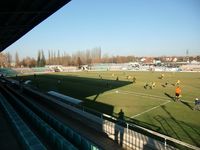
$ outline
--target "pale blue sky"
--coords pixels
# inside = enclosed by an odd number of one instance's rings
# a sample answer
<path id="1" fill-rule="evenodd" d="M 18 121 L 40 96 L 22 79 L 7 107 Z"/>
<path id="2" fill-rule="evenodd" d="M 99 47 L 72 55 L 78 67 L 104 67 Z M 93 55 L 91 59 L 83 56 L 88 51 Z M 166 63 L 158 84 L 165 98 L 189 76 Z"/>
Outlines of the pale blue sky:
<path id="1" fill-rule="evenodd" d="M 48 50 L 59 50 L 70 54 L 76 51 L 81 50 L 90 49 L 96 47 L 101 47 L 103 53 L 107 53 L 110 55 L 133 55 L 140 56 L 181 55 L 185 55 L 186 50 L 188 49 L 190 54 L 193 55 L 200 54 L 200 0 L 73 0 L 41 23 L 28 33 L 12 45 L 5 50 L 13 52 L 17 51 L 22 58 L 27 55 L 34 57 L 37 55 L 37 50 L 43 49 L 46 54 Z"/>

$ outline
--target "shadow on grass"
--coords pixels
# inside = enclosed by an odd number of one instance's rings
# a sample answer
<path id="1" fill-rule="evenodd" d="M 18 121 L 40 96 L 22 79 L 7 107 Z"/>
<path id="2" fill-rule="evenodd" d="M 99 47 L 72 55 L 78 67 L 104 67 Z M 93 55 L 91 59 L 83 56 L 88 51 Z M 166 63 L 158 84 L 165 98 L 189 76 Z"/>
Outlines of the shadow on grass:
<path id="1" fill-rule="evenodd" d="M 35 82 L 37 81 L 39 85 L 39 88 L 41 88 L 47 91 L 50 90 L 54 89 L 59 88 L 57 83 L 59 79 L 60 80 L 60 84 L 59 84 L 61 92 L 64 94 L 75 97 L 76 98 L 81 98 L 83 99 L 87 97 L 100 94 L 110 90 L 122 87 L 132 83 L 133 82 L 127 81 L 123 81 L 119 80 L 119 81 L 105 79 L 95 78 L 83 77 L 63 75 L 47 74 L 40 74 L 42 75 L 37 75 L 35 79 L 33 75 L 23 76 L 22 78 L 25 80 L 32 80 L 34 86 L 36 84 Z"/>
<path id="2" fill-rule="evenodd" d="M 162 128 L 163 129 L 159 132 L 169 136 L 173 135 L 177 136 L 175 137 L 180 140 L 180 138 L 174 129 L 167 121 L 165 118 L 159 115 L 153 118 L 157 121 L 158 121 Z"/>
<path id="3" fill-rule="evenodd" d="M 191 136 L 191 134 L 187 129 L 183 127 L 183 123 L 182 122 L 175 119 L 172 115 L 166 108 L 165 106 L 161 106 L 162 109 L 167 113 L 170 118 L 170 121 L 174 121 L 172 122 L 176 124 L 176 129 L 178 127 L 186 136 L 187 134 L 187 136 L 196 146 L 200 146 L 199 140 L 194 138 L 192 134 Z M 180 133 L 179 129 L 178 131 L 177 129 L 176 134 Z"/>
<path id="4" fill-rule="evenodd" d="M 84 100 L 84 103 L 82 103 L 82 107 L 83 106 L 87 107 L 98 112 L 107 113 L 105 114 L 112 115 L 113 114 L 114 108 L 112 105 L 107 104 L 95 101 L 88 100 Z M 93 113 L 92 111 L 91 113 Z"/>
<path id="5" fill-rule="evenodd" d="M 192 130 L 194 131 L 192 132 L 195 132 L 199 137 L 200 140 L 200 129 L 199 131 L 194 128 L 194 127 L 189 125 L 184 122 L 181 123 L 188 127 Z M 199 145 L 200 147 L 200 144 Z"/>
<path id="6" fill-rule="evenodd" d="M 180 102 L 182 103 L 186 106 L 192 110 L 193 110 L 193 108 L 188 102 L 182 101 Z"/>
<path id="7" fill-rule="evenodd" d="M 37 76 L 31 75 L 24 76 L 20 77 L 25 81 L 26 80 L 31 80 L 33 85 L 37 87 L 43 91 L 49 91 L 51 90 L 59 92 L 68 96 L 83 100 L 84 101 L 82 104 L 83 106 L 88 107 L 97 111 L 111 115 L 113 114 L 114 108 L 113 106 L 108 104 L 102 103 L 97 101 L 98 96 L 102 93 L 130 84 L 132 84 L 133 83 L 129 81 L 113 80 L 99 78 L 95 78 L 83 77 L 69 75 L 49 74 L 42 74 L 40 75 L 35 75 Z M 95 95 L 94 99 L 92 100 L 88 99 L 88 97 L 93 96 Z"/>
<path id="8" fill-rule="evenodd" d="M 135 124 L 146 128 L 149 129 L 159 132 L 161 131 L 161 128 L 160 127 L 153 124 L 152 124 L 145 122 L 139 120 L 124 116 L 124 120 L 130 124 Z M 117 118 L 120 116 L 116 113 L 113 113 L 113 116 Z M 130 127 L 131 129 L 131 126 Z"/>
<path id="9" fill-rule="evenodd" d="M 167 93 L 163 93 L 172 100 L 175 101 L 173 96 L 172 96 Z"/>

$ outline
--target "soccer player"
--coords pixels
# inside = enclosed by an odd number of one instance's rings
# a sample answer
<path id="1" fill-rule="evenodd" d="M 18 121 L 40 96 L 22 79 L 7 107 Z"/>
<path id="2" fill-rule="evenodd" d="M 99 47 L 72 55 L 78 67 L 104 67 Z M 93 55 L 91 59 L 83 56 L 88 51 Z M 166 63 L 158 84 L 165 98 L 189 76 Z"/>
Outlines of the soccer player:
<path id="1" fill-rule="evenodd" d="M 160 79 L 163 79 L 165 75 L 162 73 L 160 77 Z"/>
<path id="2" fill-rule="evenodd" d="M 134 75 L 133 80 L 133 84 L 136 83 L 136 77 Z"/>
<path id="3" fill-rule="evenodd" d="M 127 77 L 128 80 L 132 78 L 131 77 L 129 74 Z"/>
<path id="4" fill-rule="evenodd" d="M 99 78 L 102 79 L 102 77 L 99 73 Z"/>
<path id="5" fill-rule="evenodd" d="M 147 81 L 144 86 L 144 87 L 146 90 L 148 86 L 149 88 L 149 83 Z"/>
<path id="6" fill-rule="evenodd" d="M 177 80 L 176 84 L 175 85 L 179 86 L 180 84 L 180 80 Z"/>
<path id="7" fill-rule="evenodd" d="M 195 105 L 193 109 L 194 110 L 200 110 L 200 101 L 197 97 L 195 100 Z"/>
<path id="8" fill-rule="evenodd" d="M 175 101 L 180 101 L 180 99 L 181 89 L 178 85 L 175 90 Z"/>
<path id="9" fill-rule="evenodd" d="M 156 83 L 154 81 L 151 86 L 151 90 L 152 89 L 156 87 Z"/>
<path id="10" fill-rule="evenodd" d="M 169 83 L 169 81 L 166 81 L 165 84 L 166 87 Z"/>
<path id="11" fill-rule="evenodd" d="M 117 82 L 119 79 L 117 75 L 116 80 Z"/>

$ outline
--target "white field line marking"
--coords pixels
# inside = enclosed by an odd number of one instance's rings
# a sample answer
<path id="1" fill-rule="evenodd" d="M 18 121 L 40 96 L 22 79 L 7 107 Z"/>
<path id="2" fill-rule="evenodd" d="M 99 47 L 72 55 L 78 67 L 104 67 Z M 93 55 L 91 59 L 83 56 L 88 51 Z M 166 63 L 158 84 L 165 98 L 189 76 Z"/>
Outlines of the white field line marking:
<path id="1" fill-rule="evenodd" d="M 100 94 L 100 96 L 105 96 L 106 95 L 116 93 L 113 91 L 108 91 L 110 92 L 105 92 Z"/>
<path id="2" fill-rule="evenodd" d="M 132 118 L 138 117 L 139 116 L 143 114 L 153 110 L 161 106 L 167 105 L 166 104 L 171 102 L 172 101 L 168 101 L 159 105 L 149 109 L 138 114 L 131 117 Z"/>
<path id="3" fill-rule="evenodd" d="M 155 95 L 147 94 L 142 93 L 138 92 L 128 91 L 121 90 L 120 92 L 124 92 L 129 93 L 141 95 L 151 97 L 162 99 L 168 100 L 168 98 Z"/>
<path id="4" fill-rule="evenodd" d="M 167 99 L 164 100 L 162 97 L 162 99 L 157 97 L 152 97 L 145 95 L 136 94 L 134 93 L 135 94 L 131 93 L 123 92 L 119 92 L 119 94 L 123 94 L 132 95 L 140 97 L 148 97 L 150 99 L 154 99 L 155 100 L 156 99 L 162 101 L 164 101 L 169 100 Z"/>
<path id="5" fill-rule="evenodd" d="M 144 95 L 142 96 L 152 97 L 165 100 L 169 100 L 169 98 L 164 97 L 155 95 L 147 94 L 137 92 L 129 91 L 120 90 L 119 93 L 123 93 L 124 92 L 128 94 L 128 93 L 133 94 L 142 95 L 140 96 Z M 181 101 L 190 103 L 194 103 L 194 102 L 181 99 Z"/>
<path id="6" fill-rule="evenodd" d="M 107 92 L 99 93 L 99 96 L 97 97 L 102 96 L 103 96 L 115 93 L 116 92 L 111 91 Z M 93 96 L 89 96 L 88 98 L 92 97 L 96 97 L 98 95 L 91 95 Z"/>

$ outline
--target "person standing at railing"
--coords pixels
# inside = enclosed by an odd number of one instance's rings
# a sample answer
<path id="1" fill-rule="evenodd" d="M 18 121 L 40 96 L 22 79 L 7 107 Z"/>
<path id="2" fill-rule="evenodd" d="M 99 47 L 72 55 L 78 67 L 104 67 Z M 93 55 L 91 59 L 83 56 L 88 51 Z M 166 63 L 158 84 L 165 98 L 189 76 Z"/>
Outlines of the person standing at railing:
<path id="1" fill-rule="evenodd" d="M 125 120 L 124 119 L 124 113 L 122 109 L 120 109 L 120 112 L 118 114 L 118 119 L 121 121 Z"/>
<path id="2" fill-rule="evenodd" d="M 121 108 L 119 114 L 118 112 L 117 124 L 121 126 L 116 127 L 118 126 L 115 126 L 115 141 L 120 144 L 121 147 L 123 144 L 124 129 L 123 127 L 124 121 L 124 113 L 122 109 Z"/>

